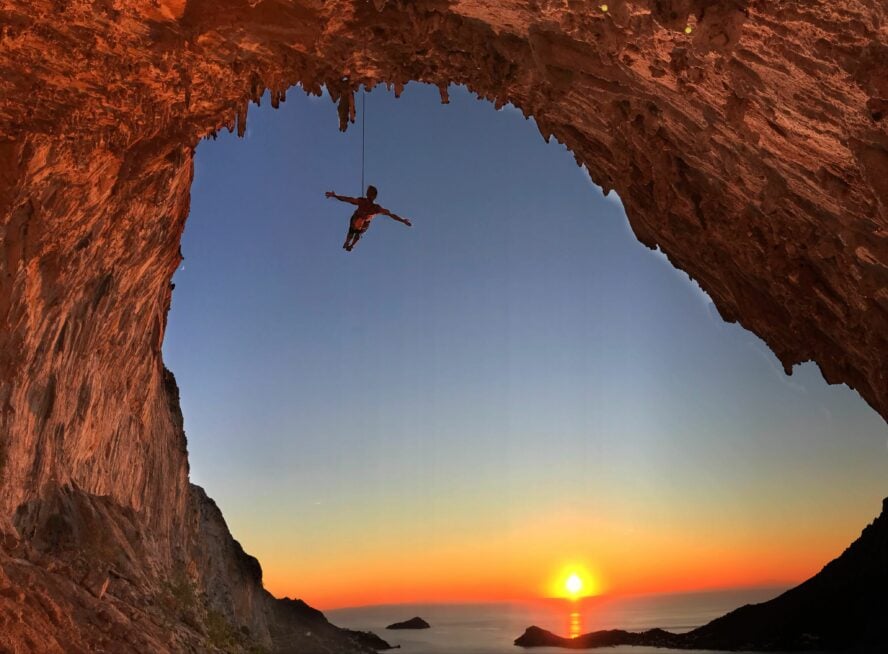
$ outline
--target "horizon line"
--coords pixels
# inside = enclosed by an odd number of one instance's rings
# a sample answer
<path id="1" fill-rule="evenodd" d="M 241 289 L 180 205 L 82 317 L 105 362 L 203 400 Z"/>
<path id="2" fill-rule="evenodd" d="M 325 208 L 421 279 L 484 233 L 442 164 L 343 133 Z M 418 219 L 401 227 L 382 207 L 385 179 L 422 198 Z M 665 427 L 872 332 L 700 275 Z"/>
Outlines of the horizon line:
<path id="1" fill-rule="evenodd" d="M 654 592 L 607 592 L 596 595 L 588 595 L 574 599 L 566 597 L 550 596 L 473 599 L 413 600 L 390 602 L 340 605 L 318 609 L 323 612 L 356 609 L 407 606 L 439 606 L 485 604 L 527 603 L 545 601 L 559 601 L 567 603 L 576 603 L 589 600 L 602 599 L 640 598 L 645 597 L 714 594 L 735 591 L 774 590 L 782 593 L 798 585 L 801 581 L 769 582 L 770 583 L 737 586 L 711 587 L 698 589 Z M 309 602 L 310 606 L 317 607 L 319 603 Z"/>

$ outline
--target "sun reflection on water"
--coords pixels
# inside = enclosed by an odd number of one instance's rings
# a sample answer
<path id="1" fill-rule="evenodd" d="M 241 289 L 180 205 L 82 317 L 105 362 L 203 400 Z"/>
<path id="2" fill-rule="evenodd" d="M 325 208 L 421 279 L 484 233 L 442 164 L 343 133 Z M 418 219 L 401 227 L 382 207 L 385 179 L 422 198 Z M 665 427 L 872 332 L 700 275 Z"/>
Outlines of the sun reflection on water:
<path id="1" fill-rule="evenodd" d="M 578 638 L 582 633 L 582 620 L 580 612 L 574 611 L 570 613 L 569 626 L 569 638 Z"/>

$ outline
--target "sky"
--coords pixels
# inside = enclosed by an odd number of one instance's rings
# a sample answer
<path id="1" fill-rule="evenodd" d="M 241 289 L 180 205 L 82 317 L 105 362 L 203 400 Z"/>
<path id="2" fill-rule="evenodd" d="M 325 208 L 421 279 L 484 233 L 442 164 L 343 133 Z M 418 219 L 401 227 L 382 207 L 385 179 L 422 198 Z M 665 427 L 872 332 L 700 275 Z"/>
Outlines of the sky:
<path id="1" fill-rule="evenodd" d="M 661 254 L 635 241 L 617 195 L 604 196 L 561 144 L 544 142 L 534 124 L 510 106 L 499 111 L 460 88 L 451 89 L 451 104 L 441 105 L 438 89 L 414 84 L 398 99 L 381 87 L 366 95 L 366 180 L 379 188 L 378 203 L 413 221 L 412 229 L 380 216 L 351 254 L 342 250 L 351 206 L 324 198 L 325 190 L 356 196 L 360 189 L 361 122 L 342 135 L 333 103 L 292 90 L 279 110 L 251 105 L 246 138 L 225 134 L 198 147 L 192 201 L 164 347 L 165 360 L 180 384 L 193 480 L 217 500 L 236 539 L 263 564 L 265 584 L 275 595 L 299 597 L 320 608 L 417 601 L 479 601 L 546 597 L 569 571 L 580 571 L 590 591 L 617 595 L 797 583 L 839 554 L 877 514 L 888 489 L 888 429 L 881 418 L 845 386 L 827 386 L 813 363 L 799 366 L 791 378 L 757 336 L 721 320 L 707 296 Z"/>

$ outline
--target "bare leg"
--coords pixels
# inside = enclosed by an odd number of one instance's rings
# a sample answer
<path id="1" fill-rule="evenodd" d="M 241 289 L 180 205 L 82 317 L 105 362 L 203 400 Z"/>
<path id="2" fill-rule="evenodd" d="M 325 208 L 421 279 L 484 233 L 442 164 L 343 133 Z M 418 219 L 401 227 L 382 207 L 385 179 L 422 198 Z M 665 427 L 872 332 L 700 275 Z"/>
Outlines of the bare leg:
<path id="1" fill-rule="evenodd" d="M 363 233 L 359 231 L 355 231 L 354 234 L 353 239 L 350 245 L 346 250 L 351 251 L 360 239 Z"/>
<path id="2" fill-rule="evenodd" d="M 351 250 L 356 240 L 355 236 L 359 233 L 355 230 L 350 228 L 348 232 L 344 243 L 342 247 L 348 251 Z"/>

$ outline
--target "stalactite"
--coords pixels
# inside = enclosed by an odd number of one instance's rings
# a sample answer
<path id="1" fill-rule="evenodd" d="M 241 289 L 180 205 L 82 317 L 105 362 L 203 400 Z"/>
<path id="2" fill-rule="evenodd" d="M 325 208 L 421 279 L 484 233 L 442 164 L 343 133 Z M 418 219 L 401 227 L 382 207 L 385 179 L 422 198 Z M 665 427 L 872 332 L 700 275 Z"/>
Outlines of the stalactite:
<path id="1" fill-rule="evenodd" d="M 236 118 L 237 128 L 237 136 L 242 137 L 245 135 L 247 126 L 247 118 L 249 102 L 243 101 L 238 109 Z"/>

